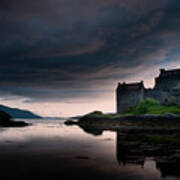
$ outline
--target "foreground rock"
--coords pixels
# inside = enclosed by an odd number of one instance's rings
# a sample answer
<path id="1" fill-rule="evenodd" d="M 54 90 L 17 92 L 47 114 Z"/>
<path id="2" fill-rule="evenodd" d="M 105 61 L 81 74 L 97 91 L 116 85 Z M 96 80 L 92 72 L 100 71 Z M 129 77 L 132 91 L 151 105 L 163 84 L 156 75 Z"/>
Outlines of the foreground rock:
<path id="1" fill-rule="evenodd" d="M 10 115 L 2 111 L 0 111 L 0 127 L 23 127 L 29 125 L 29 124 L 22 121 L 17 121 L 19 122 L 15 121 L 12 120 Z"/>

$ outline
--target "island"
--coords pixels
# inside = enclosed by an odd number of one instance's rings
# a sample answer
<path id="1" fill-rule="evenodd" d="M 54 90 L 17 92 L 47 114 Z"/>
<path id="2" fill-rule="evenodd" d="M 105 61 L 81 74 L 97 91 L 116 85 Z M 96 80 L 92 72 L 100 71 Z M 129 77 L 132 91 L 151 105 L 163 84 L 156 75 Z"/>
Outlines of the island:
<path id="1" fill-rule="evenodd" d="M 174 69 L 170 70 L 160 69 L 160 73 L 158 77 L 155 78 L 155 83 L 154 88 L 150 89 L 144 88 L 144 81 L 133 83 L 128 83 L 124 82 L 122 83 L 118 83 L 116 90 L 116 113 L 107 114 L 103 114 L 103 113 L 99 111 L 95 111 L 84 116 L 80 117 L 78 122 L 69 121 L 65 124 L 71 124 L 75 123 L 83 125 L 86 124 L 89 126 L 95 125 L 102 126 L 113 127 L 113 125 L 117 127 L 123 125 L 141 125 L 140 127 L 143 125 L 153 124 L 154 126 L 161 125 L 168 125 L 168 123 L 174 124 L 179 123 L 180 117 L 180 69 Z"/>
<path id="2" fill-rule="evenodd" d="M 175 104 L 162 104 L 158 101 L 150 98 L 147 98 L 139 103 L 138 105 L 133 107 L 128 111 L 121 114 L 112 113 L 108 114 L 105 114 L 100 111 L 95 111 L 87 114 L 79 118 L 79 120 L 77 121 L 70 120 L 66 121 L 66 124 L 78 124 L 90 126 L 98 126 L 105 127 L 103 126 L 111 127 L 115 126 L 115 128 L 120 127 L 123 125 L 133 126 L 137 125 L 141 126 L 150 125 L 152 126 L 154 123 L 154 126 L 166 124 L 170 123 L 173 124 L 180 123 L 180 105 L 179 103 Z"/>

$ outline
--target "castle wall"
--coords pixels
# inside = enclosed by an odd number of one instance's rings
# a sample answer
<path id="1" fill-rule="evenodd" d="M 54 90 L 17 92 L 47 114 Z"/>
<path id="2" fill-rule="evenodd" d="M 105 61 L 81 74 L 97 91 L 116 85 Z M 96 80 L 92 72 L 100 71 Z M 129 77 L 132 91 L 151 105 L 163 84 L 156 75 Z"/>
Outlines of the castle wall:
<path id="1" fill-rule="evenodd" d="M 157 90 L 151 89 L 153 90 L 145 90 L 145 92 L 144 99 L 149 98 L 155 99 L 161 102 L 162 103 L 166 102 L 167 100 L 168 102 L 169 94 L 170 93 L 163 91 Z"/>
<path id="2" fill-rule="evenodd" d="M 180 87 L 178 88 L 174 88 L 171 92 L 171 96 L 176 98 L 176 102 L 179 103 L 180 103 Z"/>
<path id="3" fill-rule="evenodd" d="M 140 85 L 137 87 L 125 85 L 120 85 L 117 89 L 117 113 L 121 113 L 126 112 L 132 107 L 136 106 L 141 101 L 144 99 L 144 87 Z"/>
<path id="4" fill-rule="evenodd" d="M 157 90 L 169 92 L 179 84 L 180 84 L 180 70 L 176 70 L 166 71 L 162 69 L 161 71 L 160 69 L 160 75 L 155 80 L 155 85 L 154 90 Z"/>
<path id="5" fill-rule="evenodd" d="M 119 83 L 117 90 L 117 94 L 116 98 L 117 102 L 117 113 L 122 113 L 126 112 L 131 109 L 130 108 L 135 106 L 137 105 L 143 100 L 147 98 L 152 98 L 157 100 L 161 102 L 162 103 L 174 102 L 175 103 L 180 103 L 180 69 L 167 71 L 163 69 L 160 70 L 160 75 L 155 80 L 155 85 L 153 89 L 145 89 L 144 86 L 143 82 L 138 83 L 128 84 L 125 83 L 121 84 Z"/>
<path id="6" fill-rule="evenodd" d="M 170 101 L 172 101 L 173 98 L 175 102 L 178 103 L 180 102 L 180 69 L 175 70 L 171 70 L 167 71 L 163 69 L 160 70 L 160 75 L 155 80 L 155 84 L 153 96 L 155 94 L 157 95 L 151 97 L 158 100 L 161 102 Z"/>

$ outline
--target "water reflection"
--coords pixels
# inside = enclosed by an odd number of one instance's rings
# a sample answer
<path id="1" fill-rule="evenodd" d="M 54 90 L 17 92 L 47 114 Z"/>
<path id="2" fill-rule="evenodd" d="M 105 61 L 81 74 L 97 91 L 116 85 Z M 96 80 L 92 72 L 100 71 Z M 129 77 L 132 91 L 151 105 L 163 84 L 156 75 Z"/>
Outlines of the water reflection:
<path id="1" fill-rule="evenodd" d="M 180 159 L 169 160 L 165 159 L 166 160 L 161 160 L 160 162 L 156 162 L 156 166 L 158 170 L 159 169 L 162 175 L 162 177 L 168 177 L 166 176 L 176 177 L 180 177 Z"/>
<path id="2" fill-rule="evenodd" d="M 121 132 L 116 132 L 117 134 L 117 159 L 120 165 L 124 165 L 124 166 L 128 164 L 134 164 L 141 165 L 142 167 L 144 166 L 145 158 L 144 154 L 142 150 L 138 148 L 139 144 L 135 142 L 127 142 L 127 139 L 126 141 L 121 138 Z"/>
<path id="3" fill-rule="evenodd" d="M 103 131 L 102 129 L 97 129 L 93 127 L 94 128 L 90 127 L 84 126 L 83 125 L 79 125 L 80 128 L 86 133 L 88 133 L 92 135 L 97 136 L 102 135 Z"/>
<path id="4" fill-rule="evenodd" d="M 43 122 L 35 121 L 33 126 L 19 129 L 17 128 L 11 128 L 1 132 L 0 137 L 0 171 L 1 169 L 0 178 L 3 179 L 41 179 L 45 180 L 74 179 L 101 179 L 106 180 L 131 179 L 136 180 L 145 179 L 149 180 L 156 179 L 163 179 L 168 176 L 175 177 L 180 177 L 177 171 L 180 167 L 177 161 L 172 161 L 172 165 L 167 159 L 156 161 L 153 159 L 147 159 L 147 152 L 144 152 L 142 145 L 135 141 L 131 142 L 124 139 L 124 134 L 118 130 L 117 132 L 99 130 L 94 128 L 92 129 L 81 129 L 77 126 L 68 127 L 63 125 L 63 122 L 55 121 L 49 121 Z"/>
<path id="5" fill-rule="evenodd" d="M 171 177 L 180 177 L 180 151 L 176 150 L 176 154 L 174 154 L 174 151 L 170 152 L 168 150 L 169 146 L 163 152 L 161 148 L 157 147 L 153 147 L 147 144 L 148 143 L 143 143 L 138 140 L 138 138 L 132 137 L 135 135 L 131 135 L 127 134 L 121 132 L 123 131 L 115 131 L 116 135 L 116 157 L 118 162 L 120 166 L 124 166 L 135 165 L 139 166 L 142 168 L 147 167 L 147 164 L 150 164 L 149 169 L 152 169 L 154 163 L 154 166 L 155 169 L 160 171 L 161 175 L 162 178 Z M 101 135 L 103 132 L 103 130 L 93 129 L 80 126 L 87 133 L 89 133 L 93 135 Z M 99 134 L 94 132 L 100 132 Z"/>

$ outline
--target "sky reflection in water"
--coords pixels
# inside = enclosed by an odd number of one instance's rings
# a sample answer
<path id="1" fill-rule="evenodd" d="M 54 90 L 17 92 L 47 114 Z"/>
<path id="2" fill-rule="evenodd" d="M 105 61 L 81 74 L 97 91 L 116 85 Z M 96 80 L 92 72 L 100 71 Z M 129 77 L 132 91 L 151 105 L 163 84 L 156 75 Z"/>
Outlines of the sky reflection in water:
<path id="1" fill-rule="evenodd" d="M 0 129 L 0 163 L 1 173 L 0 177 L 8 179 L 12 178 L 19 179 L 75 179 L 73 178 L 84 179 L 139 179 L 145 179 L 149 180 L 154 179 L 164 179 L 161 177 L 161 173 L 156 167 L 156 163 L 150 159 L 145 161 L 144 165 L 127 163 L 126 167 L 118 162 L 118 154 L 117 133 L 106 131 L 100 136 L 95 136 L 91 134 L 87 134 L 83 130 L 76 126 L 66 127 L 61 120 L 61 122 L 55 121 L 34 121 L 35 123 L 31 126 L 23 128 L 18 128 Z M 174 177 L 170 179 L 179 179 Z M 165 179 L 169 179 L 168 175 Z"/>

